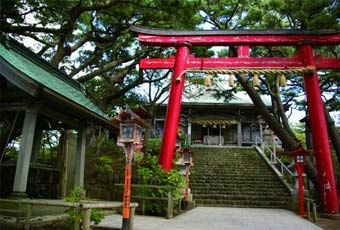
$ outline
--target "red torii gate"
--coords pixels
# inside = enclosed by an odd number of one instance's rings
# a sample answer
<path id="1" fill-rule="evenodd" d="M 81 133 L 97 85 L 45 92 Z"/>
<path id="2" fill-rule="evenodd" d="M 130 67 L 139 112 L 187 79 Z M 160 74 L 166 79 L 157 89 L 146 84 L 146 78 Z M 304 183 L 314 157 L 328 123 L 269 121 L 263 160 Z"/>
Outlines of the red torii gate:
<path id="1" fill-rule="evenodd" d="M 269 68 L 283 69 L 307 67 L 318 69 L 340 69 L 340 59 L 323 57 L 314 55 L 313 46 L 340 45 L 340 31 L 328 30 L 315 31 L 309 30 L 230 30 L 208 31 L 181 31 L 156 29 L 138 26 L 130 26 L 131 30 L 137 33 L 141 44 L 155 46 L 176 47 L 176 56 L 164 59 L 142 59 L 140 63 L 140 69 L 173 69 L 169 101 L 166 116 L 160 159 L 160 163 L 164 170 L 172 169 L 172 161 L 175 148 L 177 130 L 181 105 L 182 94 L 184 86 L 186 69 L 214 69 L 223 68 L 227 69 L 244 68 Z M 339 207 L 331 156 L 326 123 L 317 72 L 304 74 L 305 89 L 312 131 L 314 151 L 316 159 L 321 199 L 325 213 L 339 213 Z M 238 46 L 238 57 L 214 58 L 197 58 L 189 54 L 191 46 Z M 298 46 L 299 54 L 293 57 L 250 57 L 250 51 L 249 46 Z"/>

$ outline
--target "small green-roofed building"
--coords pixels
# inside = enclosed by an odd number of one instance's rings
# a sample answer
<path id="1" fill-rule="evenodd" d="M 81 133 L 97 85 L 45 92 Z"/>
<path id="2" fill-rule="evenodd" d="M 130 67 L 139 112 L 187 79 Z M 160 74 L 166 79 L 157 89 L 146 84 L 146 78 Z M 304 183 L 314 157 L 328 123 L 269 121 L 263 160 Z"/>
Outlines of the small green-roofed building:
<path id="1" fill-rule="evenodd" d="M 85 151 L 89 127 L 100 127 L 107 130 L 112 130 L 116 128 L 109 117 L 87 98 L 81 84 L 68 76 L 19 43 L 11 39 L 2 37 L 0 45 L 0 156 L 0 198 L 15 197 L 44 198 L 53 199 L 66 196 L 74 186 L 82 187 L 84 183 Z M 53 162 L 46 163 L 38 160 L 40 156 L 42 138 L 46 132 L 52 132 L 56 135 L 54 142 L 58 142 L 58 153 Z M 17 140 L 11 148 L 17 148 L 19 153 L 16 159 L 10 158 L 6 149 L 13 140 Z"/>

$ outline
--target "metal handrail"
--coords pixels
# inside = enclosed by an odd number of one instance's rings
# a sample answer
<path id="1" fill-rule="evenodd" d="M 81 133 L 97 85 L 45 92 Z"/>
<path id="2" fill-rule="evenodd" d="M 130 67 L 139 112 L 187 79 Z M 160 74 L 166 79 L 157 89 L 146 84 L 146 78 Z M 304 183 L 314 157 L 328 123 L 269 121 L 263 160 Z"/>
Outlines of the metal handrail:
<path id="1" fill-rule="evenodd" d="M 293 177 L 293 174 L 291 170 L 283 163 L 269 147 L 268 145 L 257 136 L 256 137 L 255 141 L 256 145 L 259 143 L 260 143 L 262 148 L 262 152 L 265 153 L 265 150 L 268 150 L 270 154 L 270 160 L 271 164 L 278 163 L 279 163 L 280 167 L 280 171 L 283 176 L 285 170 L 289 175 L 289 176 Z M 266 157 L 268 157 L 265 154 L 263 155 Z M 260 142 L 257 141 L 259 140 Z"/>

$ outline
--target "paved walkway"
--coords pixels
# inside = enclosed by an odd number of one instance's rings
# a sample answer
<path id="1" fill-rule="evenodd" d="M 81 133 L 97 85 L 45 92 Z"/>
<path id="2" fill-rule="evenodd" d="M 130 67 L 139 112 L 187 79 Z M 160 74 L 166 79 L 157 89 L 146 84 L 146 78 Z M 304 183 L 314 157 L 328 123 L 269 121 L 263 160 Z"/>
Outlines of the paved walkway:
<path id="1" fill-rule="evenodd" d="M 160 217 L 141 216 L 137 215 L 135 217 L 135 230 L 230 230 L 246 229 L 257 230 L 286 230 L 290 229 L 299 230 L 317 230 L 321 228 L 296 215 L 295 213 L 281 209 L 266 209 L 244 208 L 222 208 L 202 207 L 198 207 L 170 220 Z M 101 222 L 100 226 L 105 227 L 113 227 L 118 229 L 121 225 L 121 215 L 113 215 L 107 217 Z"/>

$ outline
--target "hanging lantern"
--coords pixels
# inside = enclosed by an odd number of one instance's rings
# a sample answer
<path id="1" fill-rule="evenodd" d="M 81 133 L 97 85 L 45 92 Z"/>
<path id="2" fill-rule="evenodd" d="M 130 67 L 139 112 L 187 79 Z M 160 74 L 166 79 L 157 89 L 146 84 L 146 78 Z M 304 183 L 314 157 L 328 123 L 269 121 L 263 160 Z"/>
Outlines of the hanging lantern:
<path id="1" fill-rule="evenodd" d="M 284 87 L 287 86 L 287 82 L 286 77 L 284 74 L 281 74 L 279 77 L 279 85 L 280 87 Z"/>
<path id="2" fill-rule="evenodd" d="M 227 74 L 228 78 L 229 87 L 233 87 L 234 85 L 234 79 L 233 75 L 228 75 Z"/>
<path id="3" fill-rule="evenodd" d="M 212 82 L 211 77 L 210 75 L 206 75 L 205 78 L 204 85 L 207 86 L 211 86 Z"/>
<path id="4" fill-rule="evenodd" d="M 257 74 L 254 74 L 253 81 L 253 85 L 256 89 L 257 88 L 260 86 L 259 78 Z"/>
<path id="5" fill-rule="evenodd" d="M 213 128 L 217 128 L 216 123 L 215 125 L 214 123 Z"/>

